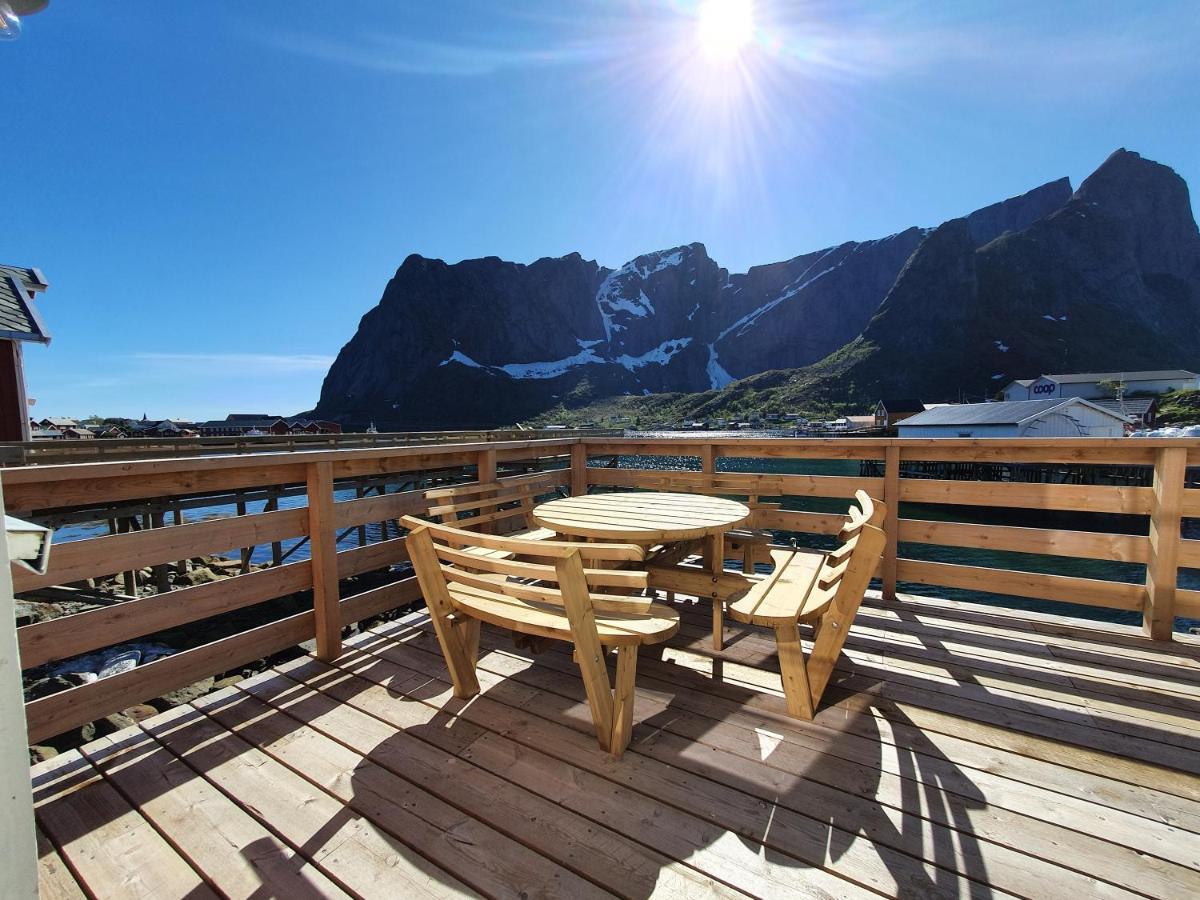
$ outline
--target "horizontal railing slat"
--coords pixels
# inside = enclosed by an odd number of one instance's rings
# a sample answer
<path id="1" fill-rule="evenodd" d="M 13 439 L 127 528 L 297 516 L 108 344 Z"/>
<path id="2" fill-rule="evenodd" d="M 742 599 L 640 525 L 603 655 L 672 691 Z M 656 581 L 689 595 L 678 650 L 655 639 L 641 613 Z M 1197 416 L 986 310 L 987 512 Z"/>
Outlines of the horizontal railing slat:
<path id="1" fill-rule="evenodd" d="M 311 588 L 311 566 L 307 560 L 204 584 L 178 589 L 165 594 L 125 602 L 22 627 L 17 630 L 22 668 L 27 668 L 89 652 L 170 628 L 176 627 Z"/>
<path id="2" fill-rule="evenodd" d="M 1145 588 L 1141 585 L 1086 578 L 915 560 L 900 558 L 897 567 L 897 577 L 899 581 L 1039 599 L 1126 610 L 1141 610 Z"/>
<path id="3" fill-rule="evenodd" d="M 883 478 L 868 477 L 794 474 L 748 473 L 714 473 L 634 469 L 597 468 L 588 468 L 588 482 L 598 485 L 640 487 L 649 489 L 660 488 L 664 479 L 680 486 L 691 485 L 708 487 L 715 491 L 724 491 L 732 495 L 753 493 L 763 496 L 791 495 L 796 496 L 852 497 L 857 490 L 878 491 L 882 488 Z"/>
<path id="4" fill-rule="evenodd" d="M 47 573 L 43 575 L 13 566 L 14 591 L 18 593 L 45 586 L 71 583 L 95 576 L 103 576 L 166 562 L 239 547 L 247 547 L 303 535 L 307 529 L 307 510 L 299 508 L 216 519 L 68 542 L 53 547 Z"/>
<path id="5" fill-rule="evenodd" d="M 31 701 L 25 707 L 30 742 L 35 743 L 152 697 L 178 689 L 217 672 L 226 671 L 297 645 L 313 637 L 315 632 L 313 611 L 309 610 L 228 637 L 162 658 L 119 674 Z M 343 624 L 349 624 L 414 601 L 420 594 L 414 577 L 339 601 Z"/>
<path id="6" fill-rule="evenodd" d="M 1145 564 L 1149 555 L 1149 539 L 1144 536 L 1063 530 L 902 519 L 899 523 L 898 538 L 900 542 L 935 544 L 947 546 L 1111 560 Z"/>
<path id="7" fill-rule="evenodd" d="M 1145 515 L 1150 511 L 1153 495 L 1150 487 L 1099 486 L 1004 482 L 984 482 L 926 479 L 900 479 L 900 501 L 919 503 L 1067 510 Z"/>

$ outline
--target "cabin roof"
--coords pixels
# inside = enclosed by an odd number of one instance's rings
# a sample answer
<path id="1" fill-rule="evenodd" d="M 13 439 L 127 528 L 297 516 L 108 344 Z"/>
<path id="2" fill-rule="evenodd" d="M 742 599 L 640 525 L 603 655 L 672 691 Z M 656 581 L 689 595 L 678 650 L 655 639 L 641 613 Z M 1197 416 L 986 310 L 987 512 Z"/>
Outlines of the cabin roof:
<path id="1" fill-rule="evenodd" d="M 1027 400 L 954 405 L 930 409 L 909 418 L 900 423 L 901 427 L 932 425 L 985 425 L 1019 424 L 1062 407 L 1084 405 L 1092 407 L 1111 417 L 1126 421 L 1126 417 L 1117 412 L 1080 398 Z"/>
<path id="2" fill-rule="evenodd" d="M 925 404 L 921 401 L 913 398 L 891 397 L 880 399 L 879 403 L 890 413 L 920 412 L 925 410 Z"/>
<path id="3" fill-rule="evenodd" d="M 51 338 L 44 326 L 31 298 L 31 293 L 45 289 L 44 280 L 36 269 L 26 269 L 10 266 L 0 265 L 0 338 L 36 342 L 48 344 Z M 38 273 L 28 277 L 23 273 Z"/>
<path id="4" fill-rule="evenodd" d="M 1185 379 L 1193 379 L 1198 377 L 1196 373 L 1186 370 L 1149 370 L 1151 371 L 1081 373 L 1044 375 L 1040 377 L 1063 384 L 1080 383 L 1087 383 L 1101 381 L 1143 381 Z"/>
<path id="5" fill-rule="evenodd" d="M 1158 397 L 1139 397 L 1119 400 L 1115 399 L 1099 399 L 1090 401 L 1096 405 L 1125 416 L 1143 416 L 1157 404 Z"/>

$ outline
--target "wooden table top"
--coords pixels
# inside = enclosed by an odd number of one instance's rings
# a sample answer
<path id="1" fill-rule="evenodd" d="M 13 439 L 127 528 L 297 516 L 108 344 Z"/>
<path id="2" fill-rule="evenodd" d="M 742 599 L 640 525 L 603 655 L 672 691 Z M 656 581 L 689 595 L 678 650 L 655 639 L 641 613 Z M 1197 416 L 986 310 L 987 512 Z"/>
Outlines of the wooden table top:
<path id="1" fill-rule="evenodd" d="M 566 498 L 538 505 L 533 511 L 533 518 L 540 525 L 561 534 L 599 539 L 612 542 L 655 543 L 695 539 L 721 533 L 742 523 L 750 516 L 750 510 L 743 504 L 721 498 L 689 493 L 620 492 Z"/>

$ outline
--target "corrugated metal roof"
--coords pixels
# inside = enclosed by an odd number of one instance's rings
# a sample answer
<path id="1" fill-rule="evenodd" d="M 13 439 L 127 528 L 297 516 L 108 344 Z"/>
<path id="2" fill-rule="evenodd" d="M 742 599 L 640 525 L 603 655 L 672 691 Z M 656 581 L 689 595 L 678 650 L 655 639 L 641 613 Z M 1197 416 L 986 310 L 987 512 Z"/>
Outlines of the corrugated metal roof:
<path id="1" fill-rule="evenodd" d="M 932 425 L 991 425 L 1016 424 L 1059 407 L 1089 403 L 1076 398 L 1066 399 L 1028 400 L 955 405 L 931 409 L 899 422 L 900 427 Z M 1120 414 L 1109 410 L 1102 410 L 1118 418 L 1123 418 Z"/>
<path id="2" fill-rule="evenodd" d="M 1046 375 L 1042 377 L 1061 383 L 1085 383 L 1097 381 L 1144 381 L 1198 378 L 1197 374 L 1186 370 L 1153 370 L 1152 371 L 1122 372 L 1081 373 L 1054 375 Z"/>
<path id="3" fill-rule="evenodd" d="M 1157 401 L 1157 397 L 1148 397 L 1146 398 L 1129 398 L 1121 400 L 1111 399 L 1097 399 L 1090 402 L 1124 416 L 1143 416 Z"/>

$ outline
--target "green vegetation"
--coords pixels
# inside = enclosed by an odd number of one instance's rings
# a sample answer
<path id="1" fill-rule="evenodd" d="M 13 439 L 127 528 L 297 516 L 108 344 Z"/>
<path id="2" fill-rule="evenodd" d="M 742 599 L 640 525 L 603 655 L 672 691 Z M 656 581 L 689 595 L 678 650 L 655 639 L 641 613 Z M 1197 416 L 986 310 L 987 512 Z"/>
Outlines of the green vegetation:
<path id="1" fill-rule="evenodd" d="M 1184 390 L 1170 393 L 1163 396 L 1159 404 L 1156 423 L 1160 426 L 1176 426 L 1200 424 L 1200 390 Z"/>

